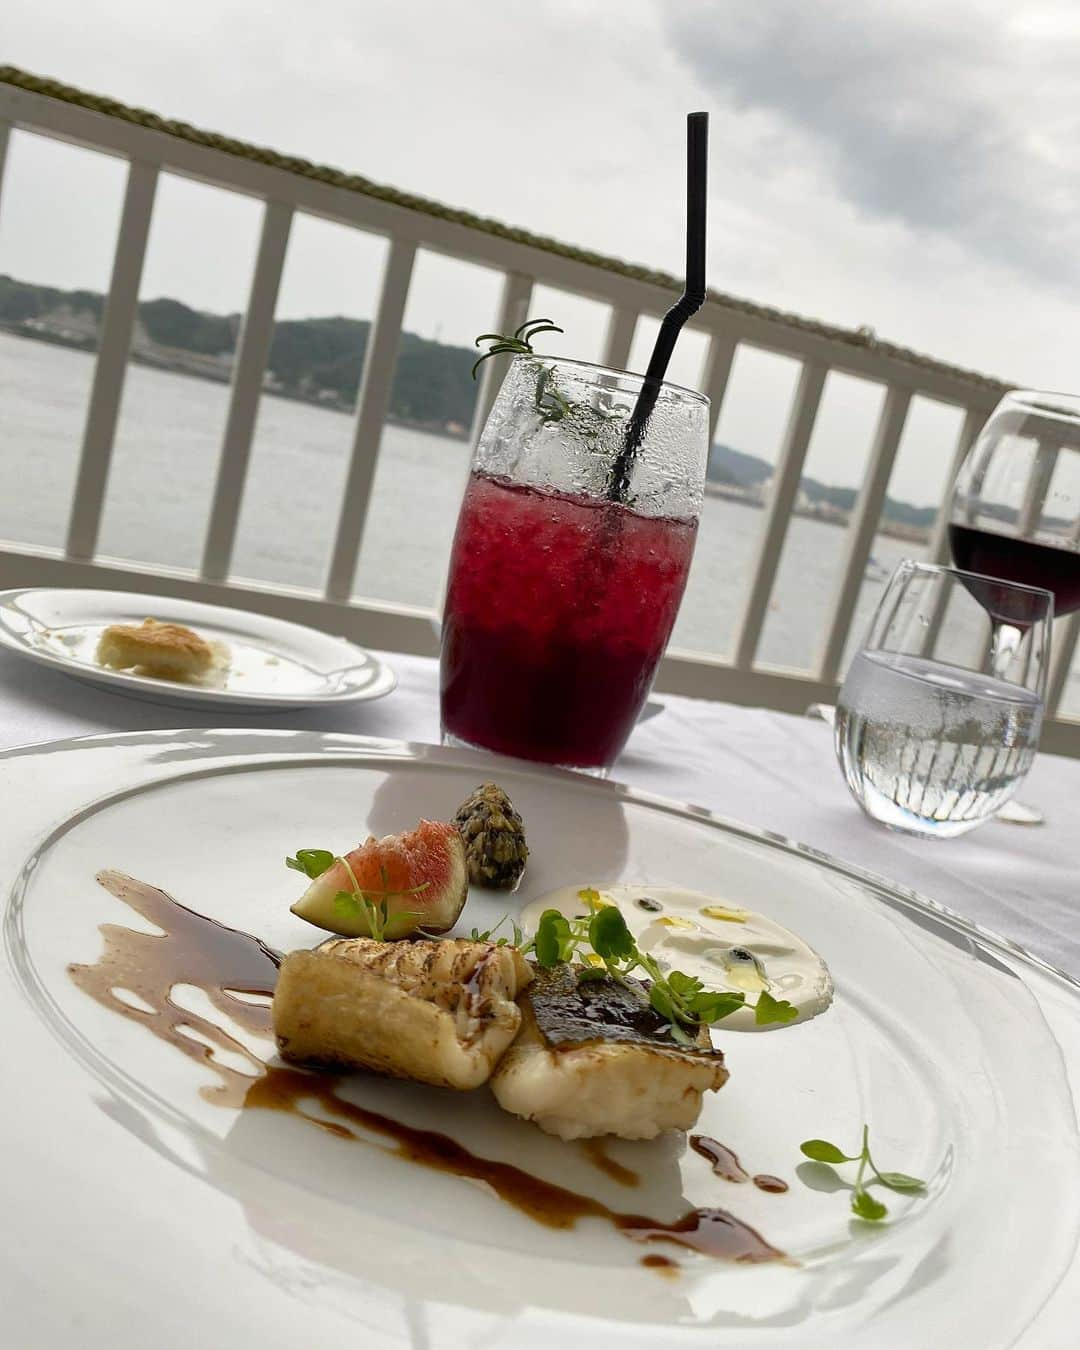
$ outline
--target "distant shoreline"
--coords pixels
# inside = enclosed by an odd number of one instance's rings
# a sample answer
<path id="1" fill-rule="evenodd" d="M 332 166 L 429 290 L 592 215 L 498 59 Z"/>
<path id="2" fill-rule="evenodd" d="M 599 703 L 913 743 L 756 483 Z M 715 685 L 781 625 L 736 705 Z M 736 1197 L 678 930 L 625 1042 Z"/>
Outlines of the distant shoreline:
<path id="1" fill-rule="evenodd" d="M 148 354 L 132 349 L 128 359 L 134 364 L 215 384 L 227 385 L 231 383 L 232 370 L 223 368 L 218 372 L 205 368 L 194 368 L 179 358 L 173 359 Z M 98 349 L 95 339 L 74 334 L 69 336 L 47 330 L 35 330 L 24 323 L 0 320 L 0 331 L 14 337 L 44 343 L 94 356 Z M 327 411 L 350 415 L 355 412 L 355 406 L 341 401 L 332 401 L 294 391 L 263 387 L 261 395 L 300 403 Z M 449 429 L 443 424 L 411 419 L 388 413 L 385 420 L 389 424 L 460 442 L 469 441 L 469 432 Z"/>
<path id="2" fill-rule="evenodd" d="M 223 366 L 217 369 L 201 365 L 196 366 L 182 356 L 151 354 L 132 349 L 128 357 L 134 364 L 216 384 L 230 384 L 233 370 Z M 12 336 L 94 355 L 97 350 L 96 340 L 88 335 L 58 333 L 54 330 L 33 328 L 26 321 L 0 321 L 0 330 Z M 706 495 L 760 511 L 767 505 L 767 498 L 735 484 L 708 478 L 705 487 Z M 263 387 L 261 396 L 277 398 L 351 416 L 356 407 L 341 400 L 330 400 L 298 391 Z M 463 443 L 468 443 L 471 434 L 466 430 L 449 429 L 444 425 L 388 413 L 385 420 L 388 424 Z M 877 533 L 907 542 L 925 544 L 931 539 L 931 528 L 886 519 L 879 520 Z M 817 505 L 797 505 L 792 508 L 792 515 L 839 527 L 847 527 L 850 513 L 837 509 L 826 510 Z"/>
<path id="3" fill-rule="evenodd" d="M 763 510 L 768 504 L 767 494 L 721 480 L 707 480 L 705 486 L 706 496 L 756 510 Z M 876 533 L 910 543 L 929 544 L 933 527 L 908 524 L 883 517 L 879 521 Z M 834 507 L 825 509 L 819 504 L 796 503 L 790 511 L 793 516 L 814 520 L 827 525 L 845 528 L 850 524 L 850 513 Z"/>

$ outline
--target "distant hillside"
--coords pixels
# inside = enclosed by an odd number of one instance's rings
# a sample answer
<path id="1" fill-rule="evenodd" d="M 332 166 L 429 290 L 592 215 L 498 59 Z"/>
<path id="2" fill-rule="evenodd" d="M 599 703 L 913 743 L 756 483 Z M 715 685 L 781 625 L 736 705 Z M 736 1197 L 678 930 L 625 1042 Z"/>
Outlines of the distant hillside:
<path id="1" fill-rule="evenodd" d="M 369 321 L 337 316 L 279 321 L 274 328 L 266 382 L 268 391 L 344 409 L 354 406 L 370 329 Z M 477 353 L 471 348 L 451 347 L 403 332 L 391 398 L 391 417 L 417 425 L 458 434 L 471 425 L 477 387 L 470 375 Z M 198 311 L 174 299 L 162 298 L 140 303 L 132 356 L 153 365 L 220 380 L 228 380 L 241 325 L 241 315 L 216 315 Z M 0 326 L 14 332 L 88 350 L 95 350 L 104 304 L 102 295 L 84 290 L 68 291 L 22 282 L 0 274 Z M 711 447 L 707 472 L 711 481 L 735 487 L 754 488 L 771 478 L 773 468 L 763 458 L 717 443 Z M 811 503 L 850 512 L 858 495 L 854 489 L 834 487 L 805 476 L 800 485 Z M 933 523 L 936 511 L 887 498 L 883 515 L 898 525 L 926 528 Z"/>
<path id="2" fill-rule="evenodd" d="M 745 487 L 756 487 L 765 482 L 772 476 L 773 466 L 760 457 L 737 450 L 717 442 L 710 449 L 708 472 L 710 480 Z M 810 477 L 803 476 L 799 486 L 813 505 L 826 504 L 847 513 L 853 509 L 858 494 L 855 488 L 830 486 Z M 883 517 L 897 524 L 928 529 L 934 522 L 937 512 L 935 506 L 919 507 L 887 496 L 883 508 Z"/>
<path id="3" fill-rule="evenodd" d="M 369 321 L 335 316 L 278 322 L 275 326 L 268 366 L 268 390 L 344 408 L 354 405 L 370 329 Z M 447 346 L 403 332 L 391 399 L 391 414 L 399 419 L 441 429 L 464 429 L 471 423 L 477 389 L 470 372 L 477 354 L 470 349 Z M 227 380 L 240 329 L 241 316 L 205 314 L 171 298 L 140 302 L 133 355 L 152 364 Z M 10 330 L 91 350 L 96 348 L 104 297 L 89 291 L 63 291 L 0 276 L 0 323 Z"/>
<path id="4" fill-rule="evenodd" d="M 716 441 L 710 449 L 707 474 L 713 481 L 730 483 L 742 487 L 756 487 L 771 477 L 772 467 L 764 460 L 754 455 L 744 453 Z"/>

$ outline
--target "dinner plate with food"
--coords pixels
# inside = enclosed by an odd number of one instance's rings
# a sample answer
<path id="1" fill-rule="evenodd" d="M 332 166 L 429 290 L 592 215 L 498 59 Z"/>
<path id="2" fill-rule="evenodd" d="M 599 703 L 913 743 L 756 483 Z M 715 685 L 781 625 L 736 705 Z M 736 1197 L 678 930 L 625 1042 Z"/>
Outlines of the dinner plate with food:
<path id="1" fill-rule="evenodd" d="M 197 1344 L 550 1347 L 993 1347 L 1071 1345 L 1078 1298 L 1080 1002 L 1074 983 L 937 906 L 803 847 L 625 787 L 462 750 L 340 736 L 235 730 L 159 732 L 56 743 L 0 755 L 6 819 L 0 849 L 5 945 L 0 991 L 7 1064 L 1 1195 L 10 1242 L 0 1273 L 5 1326 L 17 1344 L 181 1347 Z"/>
<path id="2" fill-rule="evenodd" d="M 392 691 L 397 679 L 385 663 L 345 639 L 299 624 L 250 611 L 176 598 L 94 589 L 37 588 L 0 591 L 0 644 L 26 658 L 86 682 L 146 700 L 187 706 L 282 710 L 376 699 Z"/>

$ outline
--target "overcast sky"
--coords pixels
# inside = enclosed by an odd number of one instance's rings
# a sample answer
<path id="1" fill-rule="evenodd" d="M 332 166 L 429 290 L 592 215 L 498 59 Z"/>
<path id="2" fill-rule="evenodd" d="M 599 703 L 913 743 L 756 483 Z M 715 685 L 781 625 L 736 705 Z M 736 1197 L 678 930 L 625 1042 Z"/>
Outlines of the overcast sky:
<path id="1" fill-rule="evenodd" d="M 880 336 L 1021 384 L 1078 389 L 1075 350 L 1080 289 L 1080 103 L 1074 89 L 1080 48 L 1080 6 L 1070 0 L 1020 4 L 997 0 L 827 0 L 711 0 L 307 0 L 303 3 L 191 0 L 179 6 L 120 0 L 79 0 L 6 0 L 2 59 L 167 115 L 330 164 L 586 246 L 678 273 L 682 258 L 683 113 L 698 106 L 712 111 L 709 281 L 715 287 L 836 323 L 872 326 Z M 17 135 L 13 140 L 0 220 L 0 272 L 59 285 L 105 286 L 122 180 L 118 165 Z M 162 184 L 142 294 L 169 294 L 217 312 L 243 308 L 259 218 L 251 203 L 175 180 Z M 279 313 L 370 313 L 382 244 L 314 221 L 295 230 Z M 487 271 L 421 259 L 406 324 L 425 335 L 465 343 L 491 322 L 499 284 Z M 738 365 L 719 433 L 728 443 L 774 458 L 791 367 L 747 356 Z M 857 482 L 877 407 L 874 393 L 842 379 L 829 389 L 809 471 L 834 482 Z M 952 420 L 931 408 L 918 409 L 890 491 L 917 502 L 936 499 Z M 545 292 L 534 306 L 568 327 L 568 351 L 597 356 L 605 317 L 596 307 Z M 692 381 L 704 344 L 686 342 L 677 376 Z M 640 361 L 652 335 L 643 329 L 633 355 Z"/>

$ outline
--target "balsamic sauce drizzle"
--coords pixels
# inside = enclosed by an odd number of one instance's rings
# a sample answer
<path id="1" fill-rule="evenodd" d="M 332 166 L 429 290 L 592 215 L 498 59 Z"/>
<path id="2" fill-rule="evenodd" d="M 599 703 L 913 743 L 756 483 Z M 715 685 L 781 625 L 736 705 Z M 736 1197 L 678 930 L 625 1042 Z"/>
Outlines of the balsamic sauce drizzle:
<path id="1" fill-rule="evenodd" d="M 614 1159 L 607 1153 L 603 1136 L 581 1140 L 584 1153 L 591 1163 L 598 1169 L 620 1184 L 629 1187 L 637 1187 L 640 1183 L 640 1176 L 637 1172 Z"/>
<path id="2" fill-rule="evenodd" d="M 206 1101 L 233 1108 L 289 1112 L 338 1137 L 370 1143 L 363 1135 L 375 1134 L 389 1141 L 389 1151 L 431 1169 L 483 1182 L 495 1194 L 537 1222 L 556 1229 L 572 1229 L 581 1218 L 601 1218 L 634 1242 L 669 1242 L 718 1258 L 741 1262 L 789 1261 L 754 1229 L 721 1208 L 693 1209 L 672 1222 L 616 1211 L 593 1198 L 546 1181 L 512 1165 L 476 1155 L 443 1133 L 412 1127 L 344 1099 L 336 1090 L 343 1076 L 266 1062 L 222 1027 L 176 1003 L 171 995 L 177 985 L 193 985 L 204 991 L 215 1007 L 251 1035 L 272 1041 L 271 999 L 281 957 L 258 938 L 221 924 L 182 905 L 157 888 L 109 870 L 97 878 L 108 891 L 162 931 L 151 935 L 109 923 L 101 927 L 105 950 L 96 964 L 68 966 L 71 980 L 97 1003 L 137 1022 L 213 1072 L 218 1082 L 200 1089 Z M 216 1057 L 216 1050 L 240 1056 L 251 1072 L 242 1071 Z M 637 1176 L 609 1158 L 610 1170 L 628 1173 L 624 1183 Z M 119 997 L 117 991 L 129 991 L 143 1006 Z M 658 1268 L 666 1259 L 649 1256 L 643 1261 Z M 312 1113 L 312 1103 L 324 1114 Z"/>
<path id="3" fill-rule="evenodd" d="M 714 1174 L 729 1182 L 742 1183 L 751 1180 L 756 1187 L 770 1193 L 783 1193 L 789 1189 L 788 1184 L 780 1178 L 769 1174 L 757 1174 L 752 1177 L 743 1167 L 734 1151 L 714 1138 L 696 1134 L 690 1136 L 689 1143 L 692 1149 L 711 1163 Z"/>

